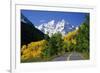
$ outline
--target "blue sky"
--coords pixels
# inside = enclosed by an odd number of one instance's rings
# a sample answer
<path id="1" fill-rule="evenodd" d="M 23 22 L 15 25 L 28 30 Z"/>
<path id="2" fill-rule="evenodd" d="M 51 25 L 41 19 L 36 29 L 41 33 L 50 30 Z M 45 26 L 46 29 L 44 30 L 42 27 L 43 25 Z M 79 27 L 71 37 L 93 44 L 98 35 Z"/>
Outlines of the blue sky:
<path id="1" fill-rule="evenodd" d="M 54 11 L 46 11 L 32 10 L 21 10 L 21 13 L 30 20 L 33 24 L 37 26 L 43 23 L 46 23 L 52 20 L 55 20 L 55 22 L 61 21 L 63 19 L 67 22 L 68 22 L 72 25 L 77 26 L 81 24 L 85 19 L 85 15 L 89 14 L 88 13 L 84 13 L 74 12 L 60 12 L 56 11 L 58 12 Z"/>

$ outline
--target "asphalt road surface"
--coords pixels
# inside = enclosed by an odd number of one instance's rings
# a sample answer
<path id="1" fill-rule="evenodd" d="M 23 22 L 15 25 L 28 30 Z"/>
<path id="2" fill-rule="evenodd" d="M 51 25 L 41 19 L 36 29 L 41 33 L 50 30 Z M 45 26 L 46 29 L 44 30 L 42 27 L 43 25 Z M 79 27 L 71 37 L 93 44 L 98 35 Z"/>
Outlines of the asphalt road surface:
<path id="1" fill-rule="evenodd" d="M 73 52 L 69 54 L 64 54 L 64 55 L 53 59 L 52 61 L 62 61 L 75 60 L 83 60 L 83 58 L 81 54 L 77 52 Z"/>
<path id="2" fill-rule="evenodd" d="M 84 59 L 82 55 L 80 53 L 74 52 L 72 53 L 68 56 L 67 60 L 83 60 Z"/>
<path id="3" fill-rule="evenodd" d="M 53 61 L 66 61 L 69 54 L 64 54 L 64 55 L 53 59 Z"/>

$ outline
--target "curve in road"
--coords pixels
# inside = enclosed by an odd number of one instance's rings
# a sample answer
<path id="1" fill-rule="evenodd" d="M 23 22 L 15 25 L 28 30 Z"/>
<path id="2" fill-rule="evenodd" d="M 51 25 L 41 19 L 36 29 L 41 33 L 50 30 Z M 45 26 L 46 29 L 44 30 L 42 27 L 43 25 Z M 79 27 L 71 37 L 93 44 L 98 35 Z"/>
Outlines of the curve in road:
<path id="1" fill-rule="evenodd" d="M 54 58 L 52 61 L 68 61 L 71 60 L 69 61 L 74 60 L 84 60 L 83 56 L 79 53 L 77 52 L 73 52 L 69 54 L 65 54 L 62 56 Z"/>
<path id="2" fill-rule="evenodd" d="M 79 53 L 75 52 L 71 53 L 68 57 L 67 60 L 84 60 L 83 56 Z"/>

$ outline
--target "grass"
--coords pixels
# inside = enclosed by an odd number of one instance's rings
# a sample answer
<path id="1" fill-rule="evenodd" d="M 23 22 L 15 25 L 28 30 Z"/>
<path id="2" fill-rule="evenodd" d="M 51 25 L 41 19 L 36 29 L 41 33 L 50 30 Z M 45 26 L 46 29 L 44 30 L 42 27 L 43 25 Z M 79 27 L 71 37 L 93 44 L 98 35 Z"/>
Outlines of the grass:
<path id="1" fill-rule="evenodd" d="M 27 63 L 30 62 L 28 63 L 33 62 L 42 62 L 43 60 L 43 59 L 39 57 L 34 57 L 36 58 L 32 58 L 25 60 L 21 60 L 21 63 Z"/>
<path id="2" fill-rule="evenodd" d="M 89 52 L 83 52 L 82 54 L 84 58 L 85 59 L 89 59 L 90 57 Z"/>

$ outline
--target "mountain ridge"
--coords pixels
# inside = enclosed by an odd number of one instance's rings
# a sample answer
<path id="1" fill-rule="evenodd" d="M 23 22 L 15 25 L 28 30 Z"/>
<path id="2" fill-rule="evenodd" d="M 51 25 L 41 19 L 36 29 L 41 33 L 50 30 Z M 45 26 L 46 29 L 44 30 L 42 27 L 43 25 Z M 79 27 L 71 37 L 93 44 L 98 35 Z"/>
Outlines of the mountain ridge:
<path id="1" fill-rule="evenodd" d="M 25 45 L 31 42 L 38 41 L 45 39 L 46 36 L 49 37 L 46 35 L 38 29 L 36 28 L 35 28 L 34 24 L 32 24 L 22 13 L 21 15 L 21 45 Z"/>
<path id="2" fill-rule="evenodd" d="M 44 33 L 47 34 L 51 37 L 53 33 L 54 34 L 58 32 L 60 32 L 63 36 L 68 33 L 68 32 L 73 30 L 77 28 L 75 26 L 70 24 L 63 19 L 61 20 L 56 23 L 55 24 L 55 20 L 52 20 L 46 23 L 41 24 L 38 26 L 35 27 Z"/>

